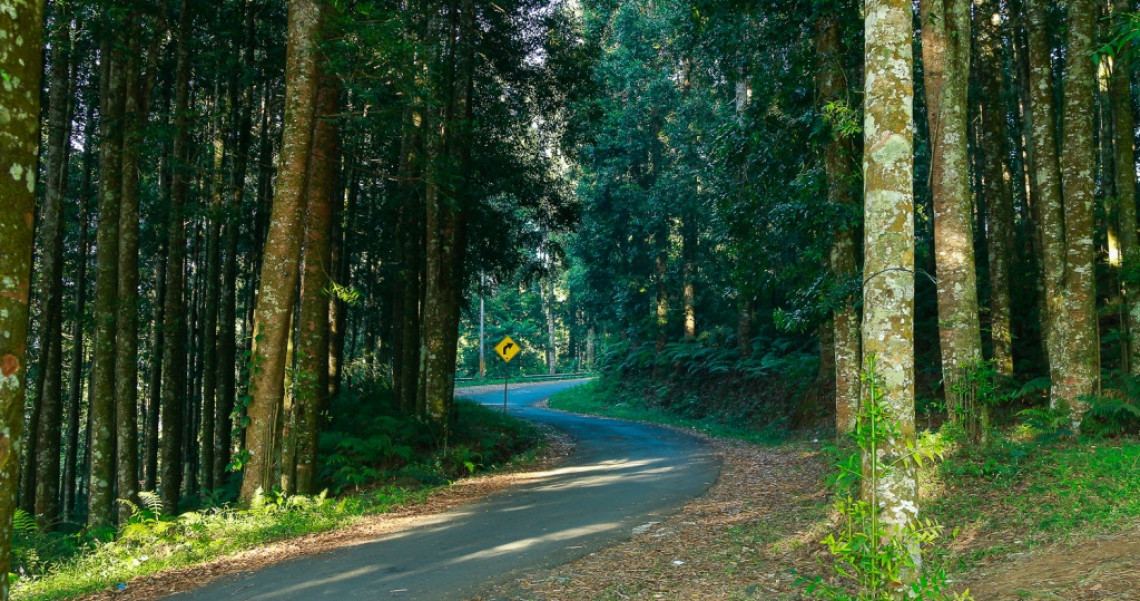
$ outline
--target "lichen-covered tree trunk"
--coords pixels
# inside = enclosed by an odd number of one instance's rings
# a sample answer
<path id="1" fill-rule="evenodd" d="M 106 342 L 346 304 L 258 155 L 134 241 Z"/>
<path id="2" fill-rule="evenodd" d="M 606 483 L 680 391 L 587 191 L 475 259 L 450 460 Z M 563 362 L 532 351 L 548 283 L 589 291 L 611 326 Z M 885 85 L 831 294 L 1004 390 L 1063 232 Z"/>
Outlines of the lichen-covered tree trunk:
<path id="1" fill-rule="evenodd" d="M 277 447 L 280 404 L 284 394 L 285 361 L 298 281 L 305 205 L 305 187 L 312 144 L 317 82 L 317 47 L 321 16 L 321 3 L 317 0 L 291 0 L 289 6 L 287 42 L 285 115 L 277 181 L 263 259 L 254 320 L 254 337 L 250 383 L 250 402 L 246 412 L 245 449 L 247 453 L 240 496 L 246 503 L 260 491 L 269 490 L 274 483 L 273 450 Z"/>
<path id="2" fill-rule="evenodd" d="M 428 120 L 428 172 L 426 178 L 426 268 L 421 357 L 424 406 L 429 420 L 435 425 L 439 440 L 445 448 L 449 442 L 454 389 L 455 367 L 466 248 L 467 199 L 463 184 L 469 168 L 471 147 L 471 100 L 474 72 L 476 24 L 473 0 L 451 2 L 447 24 L 441 23 L 439 41 L 446 41 L 448 47 L 438 50 L 439 90 L 445 100 L 439 114 Z"/>
<path id="3" fill-rule="evenodd" d="M 550 281 L 542 281 L 540 285 L 540 294 L 545 322 L 546 332 L 545 356 L 548 374 L 553 376 L 557 371 L 558 358 L 556 340 L 556 329 L 553 304 L 555 300 L 554 295 L 554 283 Z"/>
<path id="4" fill-rule="evenodd" d="M 1026 0 L 1028 49 L 1030 110 L 1032 125 L 1030 138 L 1032 171 L 1037 193 L 1036 204 L 1038 212 L 1041 243 L 1041 258 L 1045 291 L 1046 331 L 1044 332 L 1052 384 L 1051 396 L 1055 401 L 1063 398 L 1061 385 L 1069 365 L 1069 347 L 1067 342 L 1071 325 L 1064 316 L 1063 284 L 1065 271 L 1065 224 L 1061 192 L 1059 152 L 1055 134 L 1056 114 L 1054 103 L 1052 63 L 1046 28 L 1047 3 L 1043 0 Z"/>
<path id="5" fill-rule="evenodd" d="M 6 118 L 0 122 L 0 198 L 4 199 L 0 204 L 0 577 L 0 601 L 8 600 L 11 565 L 11 541 L 21 454 L 21 442 L 27 369 L 25 364 L 32 257 L 39 133 L 43 6 L 42 0 L 11 0 L 0 13 L 0 33 L 6 41 L 0 48 L 0 71 L 8 82 L 17 81 L 19 85 L 0 85 L 0 107 L 4 108 Z"/>
<path id="6" fill-rule="evenodd" d="M 215 363 L 217 359 L 219 310 L 222 284 L 222 222 L 225 217 L 228 191 L 225 181 L 226 136 L 223 132 L 225 117 L 223 110 L 215 105 L 212 147 L 213 153 L 210 201 L 205 232 L 206 239 L 205 276 L 206 284 L 201 333 L 202 359 L 206 363 L 202 368 L 200 420 L 201 427 L 200 464 L 202 486 L 209 491 L 216 487 L 214 465 L 217 403 L 219 366 Z M 219 89 L 215 86 L 216 103 L 221 104 Z"/>
<path id="7" fill-rule="evenodd" d="M 1089 405 L 1085 397 L 1097 393 L 1099 382 L 1099 337 L 1096 306 L 1094 219 L 1096 156 L 1094 142 L 1095 68 L 1094 64 L 1096 4 L 1090 0 L 1069 0 L 1068 39 L 1064 77 L 1063 150 L 1061 158 L 1065 238 L 1064 309 L 1063 319 L 1068 322 L 1068 334 L 1065 338 L 1069 361 L 1059 382 L 1053 382 L 1054 402 L 1066 402 L 1072 410 L 1071 418 L 1074 431 L 1079 431 L 1080 422 Z"/>
<path id="8" fill-rule="evenodd" d="M 1013 200 L 1007 180 L 1010 172 L 1007 157 L 1008 144 L 1005 129 L 1004 77 L 1002 67 L 1001 8 L 996 0 L 987 0 L 978 6 L 976 17 L 977 42 L 976 65 L 980 87 L 981 143 L 983 190 L 986 212 L 986 239 L 989 250 L 988 255 L 990 286 L 990 313 L 992 356 L 996 372 L 1003 377 L 1013 377 L 1010 283 L 1010 264 L 1014 257 Z"/>
<path id="9" fill-rule="evenodd" d="M 833 312 L 831 323 L 834 354 L 834 372 L 837 436 L 843 436 L 853 431 L 859 401 L 861 360 L 860 343 L 860 319 L 855 307 L 856 298 L 849 298 Z M 818 63 L 817 82 L 821 103 L 849 107 L 848 92 L 843 64 L 839 15 L 828 15 L 821 21 L 816 50 Z M 843 137 L 834 126 L 830 138 L 824 149 L 824 165 L 826 174 L 828 201 L 848 212 L 853 212 L 854 152 L 850 138 Z M 857 277 L 856 226 L 854 215 L 850 219 L 839 225 L 832 240 L 829 254 L 830 268 L 837 283 L 849 281 Z M 844 3 L 845 11 L 851 12 L 851 7 Z"/>
<path id="10" fill-rule="evenodd" d="M 339 129 L 335 120 L 340 106 L 340 91 L 332 77 L 322 74 L 317 99 L 318 117 L 316 121 L 310 160 L 307 194 L 308 214 L 305 225 L 304 265 L 301 282 L 299 324 L 296 348 L 296 378 L 294 387 L 297 405 L 295 426 L 296 450 L 296 492 L 303 494 L 316 494 L 316 463 L 319 426 L 318 416 L 325 406 L 328 392 L 328 368 L 330 327 L 328 311 L 331 269 L 330 254 L 333 205 L 336 199 L 339 159 Z"/>
<path id="11" fill-rule="evenodd" d="M 121 179 L 122 186 L 119 219 L 118 281 L 116 316 L 115 398 L 117 490 L 115 498 L 137 503 L 138 483 L 138 354 L 139 245 L 140 147 L 147 118 L 147 111 L 143 103 L 139 64 L 138 17 L 133 13 L 129 18 L 131 31 L 124 68 L 124 113 L 121 161 L 122 174 Z M 118 520 L 123 523 L 131 516 L 131 507 L 121 502 L 118 506 Z"/>
<path id="12" fill-rule="evenodd" d="M 1113 58 L 1108 90 L 1114 133 L 1112 144 L 1116 194 L 1120 208 L 1118 218 L 1120 234 L 1120 250 L 1126 266 L 1134 266 L 1140 263 L 1140 243 L 1137 232 L 1136 189 L 1133 102 L 1129 77 L 1130 71 L 1124 57 Z M 1126 284 L 1124 291 L 1127 312 L 1126 322 L 1129 335 L 1128 350 L 1129 368 L 1132 375 L 1140 375 L 1140 291 L 1129 289 Z M 1127 0 L 1114 0 L 1112 6 L 1114 22 L 1126 22 L 1131 9 L 1131 3 Z"/>
<path id="13" fill-rule="evenodd" d="M 52 37 L 52 58 L 50 67 L 45 180 L 45 192 L 41 214 L 43 254 L 40 281 L 40 296 L 43 309 L 39 319 L 41 339 L 40 377 L 44 379 L 40 398 L 40 415 L 38 432 L 28 433 L 36 436 L 35 487 L 35 512 L 37 523 L 43 531 L 52 529 L 59 518 L 59 490 L 62 417 L 62 340 L 63 248 L 64 226 L 62 202 L 67 185 L 67 172 L 70 144 L 70 126 L 74 105 L 68 95 L 73 85 L 70 67 L 71 28 L 69 10 L 60 10 Z"/>
<path id="14" fill-rule="evenodd" d="M 960 418 L 959 385 L 966 371 L 976 366 L 981 359 L 981 341 L 976 282 L 968 144 L 967 101 L 970 59 L 970 0 L 921 0 L 923 69 L 932 156 L 931 177 L 934 211 L 934 233 L 939 331 L 944 389 L 950 420 Z"/>
<path id="15" fill-rule="evenodd" d="M 900 437 L 887 440 L 877 448 L 878 457 L 863 457 L 864 476 L 875 462 L 893 463 L 893 467 L 879 478 L 864 478 L 864 498 L 878 501 L 871 506 L 880 508 L 883 522 L 899 534 L 918 517 L 917 476 L 914 461 L 889 461 L 909 454 L 914 444 L 914 263 L 913 140 L 912 7 L 908 0 L 868 0 L 865 5 L 864 203 L 864 291 L 862 336 L 865 373 L 874 365 L 888 418 L 896 423 Z M 904 580 L 918 578 L 916 573 L 903 573 Z M 916 563 L 918 551 L 916 542 L 913 547 Z"/>
<path id="16" fill-rule="evenodd" d="M 229 191 L 229 203 L 225 215 L 224 251 L 217 351 L 217 422 L 213 441 L 214 449 L 212 470 L 216 486 L 223 486 L 227 467 L 231 459 L 233 432 L 232 414 L 236 398 L 237 358 L 236 347 L 238 241 L 243 221 L 240 216 L 245 193 L 249 153 L 252 140 L 253 102 L 256 95 L 251 86 L 238 86 L 238 74 L 235 70 L 230 83 L 230 104 L 235 110 L 233 122 L 236 126 L 237 145 L 233 160 Z M 244 62 L 251 65 L 254 60 L 256 23 L 253 5 L 246 4 L 245 9 L 244 38 Z"/>
<path id="17" fill-rule="evenodd" d="M 188 156 L 189 119 L 190 39 L 193 16 L 190 0 L 182 0 L 177 35 L 174 120 L 174 137 L 172 145 L 171 184 L 167 246 L 166 294 L 163 312 L 163 371 L 161 399 L 160 495 L 166 515 L 177 515 L 183 477 L 182 446 L 183 416 L 186 376 L 185 278 L 186 238 L 184 209 L 189 189 Z"/>
<path id="18" fill-rule="evenodd" d="M 156 255 L 155 268 L 155 291 L 153 311 L 151 342 L 152 355 L 149 366 L 147 393 L 148 393 L 148 410 L 144 426 L 142 467 L 144 477 L 143 490 L 153 491 L 157 490 L 158 477 L 159 433 L 162 380 L 162 366 L 165 344 L 163 329 L 165 310 L 168 260 L 165 245 L 161 245 Z M 168 226 L 157 231 L 169 231 Z M 164 198 L 169 198 L 169 194 L 164 194 Z"/>
<path id="19" fill-rule="evenodd" d="M 94 305 L 95 319 L 93 354 L 93 380 L 89 458 L 90 463 L 88 507 L 88 524 L 95 528 L 113 523 L 115 472 L 115 399 L 116 313 L 118 289 L 118 272 L 120 204 L 122 188 L 122 142 L 123 94 L 126 76 L 119 43 L 110 41 L 105 45 L 108 50 L 103 59 L 108 63 L 104 71 L 107 75 L 102 91 L 103 109 L 100 116 L 102 137 L 100 166 L 99 215 L 96 237 L 96 281 Z"/>
<path id="20" fill-rule="evenodd" d="M 87 299 L 87 267 L 89 251 L 89 199 L 91 195 L 95 159 L 94 142 L 94 106 L 89 104 L 84 134 L 83 174 L 79 194 L 79 229 L 78 252 L 76 256 L 75 291 L 75 311 L 71 325 L 72 340 L 67 417 L 67 434 L 63 465 L 61 514 L 66 519 L 72 519 L 75 508 L 78 476 L 79 433 L 81 428 L 81 400 L 83 395 L 84 351 L 84 327 Z"/>

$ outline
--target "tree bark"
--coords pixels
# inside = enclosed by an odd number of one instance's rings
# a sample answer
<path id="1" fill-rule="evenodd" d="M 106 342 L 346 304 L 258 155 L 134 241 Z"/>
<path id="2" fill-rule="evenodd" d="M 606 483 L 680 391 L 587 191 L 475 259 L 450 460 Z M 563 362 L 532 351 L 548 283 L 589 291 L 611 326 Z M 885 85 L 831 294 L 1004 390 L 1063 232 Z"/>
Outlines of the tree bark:
<path id="1" fill-rule="evenodd" d="M 261 273 L 254 323 L 253 365 L 250 382 L 250 404 L 246 411 L 248 422 L 245 434 L 245 448 L 248 453 L 241 491 L 241 499 L 247 503 L 260 492 L 269 490 L 273 484 L 272 450 L 276 447 L 280 406 L 284 393 L 285 360 L 299 274 L 302 222 L 305 212 L 305 186 L 312 143 L 317 81 L 317 46 L 321 15 L 320 3 L 314 0 L 291 0 L 289 7 L 286 70 L 286 109 L 279 171 Z"/>
<path id="2" fill-rule="evenodd" d="M 301 284 L 300 315 L 297 343 L 297 378 L 295 387 L 297 408 L 296 433 L 296 491 L 302 494 L 316 494 L 316 463 L 319 412 L 325 407 L 328 393 L 330 324 L 328 310 L 332 268 L 330 258 L 333 204 L 336 200 L 339 162 L 339 129 L 336 121 L 339 105 L 340 92 L 332 76 L 321 74 L 317 102 L 318 119 L 315 124 L 307 190 L 308 212 L 305 229 L 304 268 Z"/>
<path id="3" fill-rule="evenodd" d="M 20 463 L 26 373 L 25 356 L 26 350 L 32 258 L 40 110 L 40 80 L 42 76 L 42 43 L 43 1 L 26 1 L 7 5 L 7 10 L 0 12 L 0 30 L 6 42 L 0 49 L 0 69 L 10 78 L 20 81 L 21 85 L 0 86 L 0 107 L 4 107 L 6 117 L 0 125 L 0 172 L 7 175 L 0 178 L 0 228 L 0 313 L 5 316 L 0 321 L 0 576 L 0 601 L 8 600 L 11 565 L 11 541 Z"/>
<path id="4" fill-rule="evenodd" d="M 84 135 L 83 177 L 79 197 L 79 237 L 76 264 L 75 314 L 72 324 L 72 340 L 69 391 L 67 441 L 64 460 L 62 482 L 62 513 L 65 519 L 74 519 L 78 478 L 79 433 L 81 428 L 81 408 L 83 395 L 84 351 L 84 326 L 86 310 L 88 279 L 87 270 L 89 258 L 89 200 L 92 195 L 92 179 L 96 152 L 94 144 L 94 103 L 88 103 L 87 116 Z"/>
<path id="5" fill-rule="evenodd" d="M 1128 70 L 1123 56 L 1112 59 L 1112 69 L 1108 90 L 1114 133 L 1112 144 L 1116 194 L 1120 209 L 1118 218 L 1120 234 L 1119 245 L 1125 266 L 1131 267 L 1140 263 L 1140 243 L 1137 232 L 1136 195 L 1133 101 Z M 1123 290 L 1126 307 L 1126 329 L 1129 335 L 1128 350 L 1129 371 L 1133 375 L 1140 375 L 1140 301 L 1135 291 L 1126 283 Z M 1114 0 L 1112 4 L 1113 17 L 1116 22 L 1126 21 L 1132 5 L 1126 0 Z"/>
<path id="6" fill-rule="evenodd" d="M 116 315 L 117 311 L 120 210 L 122 188 L 123 92 L 127 80 L 119 43 L 109 40 L 104 46 L 108 52 L 101 57 L 107 64 L 102 98 L 101 125 L 102 141 L 100 167 L 101 179 L 96 256 L 97 274 L 94 304 L 95 322 L 93 353 L 93 384 L 89 457 L 90 464 L 88 510 L 88 525 L 95 529 L 114 523 L 115 442 L 115 409 Z"/>
<path id="7" fill-rule="evenodd" d="M 226 469 L 230 462 L 233 442 L 233 421 L 231 416 L 235 405 L 237 368 L 236 362 L 237 334 L 236 330 L 237 308 L 237 269 L 238 243 L 242 220 L 240 216 L 245 194 L 245 184 L 248 168 L 248 156 L 251 148 L 253 103 L 256 93 L 248 86 L 242 87 L 239 96 L 236 76 L 231 82 L 231 106 L 234 106 L 237 137 L 237 148 L 233 159 L 225 233 L 217 354 L 217 422 L 213 444 L 214 452 L 213 476 L 216 487 L 224 484 Z M 256 34 L 255 12 L 248 4 L 245 8 L 244 43 L 244 63 L 253 65 Z"/>
<path id="8" fill-rule="evenodd" d="M 183 479 L 182 435 L 183 425 L 183 401 L 186 385 L 185 271 L 186 255 L 186 224 L 184 212 L 189 190 L 189 83 L 191 67 L 189 49 L 193 17 L 190 0 L 182 0 L 177 35 L 174 122 L 174 138 L 172 146 L 171 186 L 167 247 L 167 266 L 163 329 L 163 373 L 161 411 L 162 442 L 160 451 L 161 497 L 164 512 L 169 515 L 177 515 Z"/>
<path id="9" fill-rule="evenodd" d="M 140 146 L 148 117 L 140 77 L 140 69 L 138 15 L 132 13 L 125 65 L 125 89 L 122 160 L 122 187 L 119 220 L 118 287 L 117 293 L 115 378 L 116 384 L 116 433 L 117 499 L 124 499 L 132 503 L 138 503 L 138 356 L 139 242 Z M 130 505 L 121 502 L 118 507 L 118 521 L 123 524 L 131 516 Z"/>
<path id="10" fill-rule="evenodd" d="M 977 19 L 977 77 L 980 84 L 981 146 L 978 150 L 982 156 L 983 194 L 985 198 L 990 289 L 990 317 L 992 356 L 997 374 L 1007 378 L 1013 377 L 1010 281 L 1010 262 L 1014 259 L 1013 200 L 1008 183 L 1010 172 L 1005 124 L 1006 116 L 1002 65 L 1001 12 L 998 0 L 987 0 L 978 6 Z"/>
<path id="11" fill-rule="evenodd" d="M 421 346 L 422 388 L 426 416 L 436 429 L 438 442 L 446 449 L 450 435 L 455 377 L 455 365 L 466 246 L 467 200 L 463 188 L 469 166 L 470 155 L 471 99 L 474 70 L 475 13 L 473 0 L 460 0 L 451 7 L 448 33 L 442 37 L 455 46 L 440 53 L 442 80 L 439 84 L 444 96 L 440 114 L 431 115 L 427 129 L 428 169 L 426 176 L 426 269 Z"/>
<path id="12" fill-rule="evenodd" d="M 900 436 L 884 442 L 877 449 L 878 457 L 863 456 L 863 495 L 873 508 L 881 508 L 883 522 L 897 534 L 904 537 L 907 526 L 918 519 L 917 476 L 914 461 L 895 461 L 890 470 L 876 478 L 867 477 L 873 464 L 909 454 L 914 447 L 914 266 L 913 141 L 912 7 L 908 0 L 869 0 L 865 7 L 864 222 L 864 291 L 862 340 L 864 372 L 876 374 L 888 418 L 896 423 Z M 903 589 L 919 577 L 916 571 L 903 570 Z M 911 541 L 916 569 L 920 560 L 917 542 Z M 864 401 L 870 400 L 864 387 Z"/>
<path id="13" fill-rule="evenodd" d="M 1069 363 L 1061 374 L 1061 382 L 1054 382 L 1055 402 L 1063 401 L 1070 406 L 1073 431 L 1079 432 L 1081 419 L 1088 408 L 1086 397 L 1096 394 L 1099 388 L 1099 337 L 1096 306 L 1094 219 L 1096 157 L 1094 145 L 1095 69 L 1094 63 L 1096 6 L 1091 0 L 1070 0 L 1068 42 L 1065 68 L 1062 170 L 1062 184 L 1064 192 L 1065 267 L 1064 280 L 1064 319 L 1068 324 L 1067 346 Z"/>
<path id="14" fill-rule="evenodd" d="M 964 385 L 968 371 L 977 368 L 982 356 L 975 267 L 968 144 L 967 102 L 970 58 L 970 2 L 966 0 L 921 0 L 923 70 L 932 154 L 931 179 L 934 207 L 934 229 L 939 327 L 943 383 L 949 417 L 954 422 L 961 417 L 960 387 Z"/>
<path id="15" fill-rule="evenodd" d="M 55 30 L 52 35 L 52 58 L 49 76 L 48 130 L 45 178 L 45 192 L 41 217 L 43 260 L 41 268 L 40 291 L 42 310 L 39 320 L 42 339 L 40 373 L 44 381 L 39 402 L 41 413 L 36 434 L 35 489 L 35 512 L 37 523 L 42 530 L 51 530 L 59 518 L 59 491 L 62 415 L 62 318 L 64 226 L 62 202 L 66 190 L 73 104 L 68 95 L 73 86 L 71 71 L 71 35 L 70 12 L 62 9 L 56 16 Z"/>
<path id="16" fill-rule="evenodd" d="M 856 414 L 859 402 L 861 358 L 859 333 L 860 319 L 855 307 L 856 298 L 845 298 L 833 312 L 831 324 L 834 353 L 834 377 L 836 412 L 836 435 L 842 437 L 854 431 Z M 847 79 L 842 66 L 843 57 L 841 44 L 840 15 L 828 15 L 822 19 L 816 47 L 818 64 L 817 83 L 821 104 L 849 107 Z M 843 136 L 833 125 L 830 139 L 824 149 L 824 164 L 827 181 L 828 201 L 847 213 L 853 213 L 854 198 L 853 189 L 854 174 L 852 139 Z M 853 280 L 857 276 L 856 227 L 854 215 L 837 226 L 829 253 L 830 269 L 837 284 Z M 850 12 L 850 7 L 845 5 L 844 12 Z"/>
<path id="17" fill-rule="evenodd" d="M 1056 402 L 1064 398 L 1063 380 L 1070 364 L 1068 339 L 1071 325 L 1064 316 L 1064 283 L 1066 268 L 1065 220 L 1061 192 L 1061 175 L 1056 130 L 1051 53 L 1046 31 L 1047 4 L 1042 0 L 1026 0 L 1029 72 L 1030 108 L 1032 130 L 1030 143 L 1033 179 L 1036 183 L 1043 275 L 1045 290 L 1046 330 L 1045 335 L 1051 381 L 1051 399 Z"/>

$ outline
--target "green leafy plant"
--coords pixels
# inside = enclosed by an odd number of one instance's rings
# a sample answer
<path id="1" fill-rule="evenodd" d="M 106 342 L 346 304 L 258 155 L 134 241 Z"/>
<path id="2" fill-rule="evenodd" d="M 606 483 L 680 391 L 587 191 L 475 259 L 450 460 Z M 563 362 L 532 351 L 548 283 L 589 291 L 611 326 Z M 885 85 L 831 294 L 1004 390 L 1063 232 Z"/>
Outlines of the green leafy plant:
<path id="1" fill-rule="evenodd" d="M 915 519 L 902 526 L 892 524 L 882 516 L 885 507 L 878 498 L 880 482 L 910 461 L 920 467 L 923 461 L 941 458 L 943 451 L 938 437 L 927 436 L 901 456 L 880 455 L 879 450 L 888 440 L 898 440 L 903 435 L 886 402 L 882 383 L 875 370 L 874 358 L 870 357 L 863 378 L 867 395 L 860 408 L 856 429 L 853 436 L 857 451 L 838 463 L 838 474 L 832 479 L 843 491 L 834 505 L 841 521 L 839 530 L 830 534 L 822 541 L 836 561 L 830 567 L 835 576 L 831 581 L 820 578 L 805 581 L 807 592 L 814 598 L 832 601 L 891 601 L 899 599 L 960 600 L 972 599 L 967 591 L 958 595 L 948 590 L 945 572 L 940 569 L 923 573 L 919 548 L 936 543 L 942 534 L 942 527 L 931 519 Z"/>

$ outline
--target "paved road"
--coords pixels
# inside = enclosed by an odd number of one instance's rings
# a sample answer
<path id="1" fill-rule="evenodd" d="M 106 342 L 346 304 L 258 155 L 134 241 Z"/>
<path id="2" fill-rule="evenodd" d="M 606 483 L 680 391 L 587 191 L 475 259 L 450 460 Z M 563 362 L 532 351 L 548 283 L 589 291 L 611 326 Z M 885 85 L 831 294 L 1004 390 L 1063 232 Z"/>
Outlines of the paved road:
<path id="1" fill-rule="evenodd" d="M 528 406 L 576 383 L 530 384 L 510 391 L 509 413 L 553 425 L 569 433 L 577 441 L 577 449 L 561 466 L 528 482 L 434 518 L 424 526 L 382 537 L 376 541 L 276 564 L 258 571 L 226 577 L 195 591 L 170 597 L 170 601 L 305 600 L 334 599 L 338 601 L 389 599 L 428 601 L 465 600 L 489 585 L 507 580 L 515 573 L 560 565 L 630 537 L 633 528 L 662 519 L 711 486 L 720 468 L 714 455 L 696 439 L 665 429 L 613 420 L 587 418 Z M 502 404 L 502 389 L 470 397 L 488 404 Z"/>

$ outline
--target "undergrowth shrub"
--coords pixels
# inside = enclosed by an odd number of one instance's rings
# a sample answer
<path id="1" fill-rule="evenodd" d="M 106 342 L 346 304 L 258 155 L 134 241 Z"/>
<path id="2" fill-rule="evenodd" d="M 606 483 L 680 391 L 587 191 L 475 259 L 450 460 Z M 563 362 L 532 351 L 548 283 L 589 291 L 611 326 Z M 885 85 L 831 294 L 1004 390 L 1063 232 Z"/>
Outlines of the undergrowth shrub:
<path id="1" fill-rule="evenodd" d="M 831 483 L 838 488 L 838 499 L 833 506 L 840 519 L 839 528 L 822 541 L 834 559 L 830 567 L 834 577 L 801 580 L 810 596 L 831 601 L 896 601 L 900 599 L 947 600 L 965 601 L 972 598 L 967 591 L 958 595 L 948 589 L 946 573 L 943 569 L 923 570 L 920 549 L 936 542 L 942 536 L 942 527 L 930 518 L 912 520 L 899 529 L 882 516 L 886 507 L 877 497 L 880 482 L 909 462 L 919 468 L 924 462 L 941 458 L 943 452 L 936 437 L 927 437 L 902 456 L 880 455 L 879 448 L 888 441 L 900 439 L 904 435 L 885 400 L 882 382 L 875 371 L 874 358 L 869 357 L 867 370 L 862 377 L 867 395 L 859 409 L 856 428 L 852 435 L 855 451 L 839 462 Z"/>

